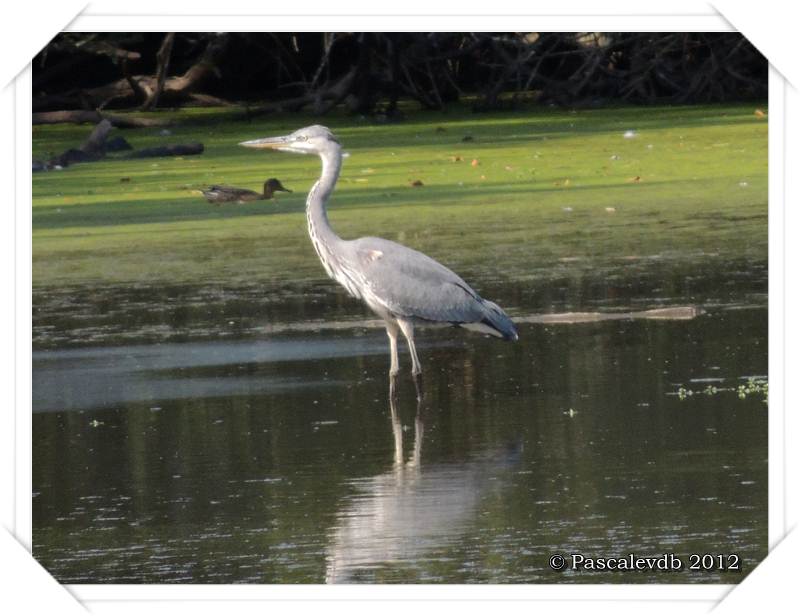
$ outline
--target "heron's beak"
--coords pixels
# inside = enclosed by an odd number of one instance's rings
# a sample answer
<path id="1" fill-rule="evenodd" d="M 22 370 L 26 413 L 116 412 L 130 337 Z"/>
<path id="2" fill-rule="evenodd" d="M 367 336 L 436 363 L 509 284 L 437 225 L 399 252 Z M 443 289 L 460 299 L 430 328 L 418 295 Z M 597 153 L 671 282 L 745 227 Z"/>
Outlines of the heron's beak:
<path id="1" fill-rule="evenodd" d="M 246 141 L 239 143 L 239 145 L 246 147 L 260 149 L 278 149 L 285 148 L 288 142 L 288 138 L 284 136 L 279 137 L 270 137 Z"/>

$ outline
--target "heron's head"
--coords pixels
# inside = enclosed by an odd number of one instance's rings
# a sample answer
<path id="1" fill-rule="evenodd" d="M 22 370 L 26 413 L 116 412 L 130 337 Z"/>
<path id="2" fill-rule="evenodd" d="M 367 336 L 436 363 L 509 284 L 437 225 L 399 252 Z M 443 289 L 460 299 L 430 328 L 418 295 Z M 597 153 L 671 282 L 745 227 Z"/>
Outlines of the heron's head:
<path id="1" fill-rule="evenodd" d="M 269 137 L 242 142 L 238 145 L 252 148 L 263 149 L 268 149 L 305 154 L 319 154 L 329 150 L 334 147 L 339 147 L 339 142 L 328 128 L 318 125 L 313 125 L 298 130 L 288 135 L 277 137 Z"/>

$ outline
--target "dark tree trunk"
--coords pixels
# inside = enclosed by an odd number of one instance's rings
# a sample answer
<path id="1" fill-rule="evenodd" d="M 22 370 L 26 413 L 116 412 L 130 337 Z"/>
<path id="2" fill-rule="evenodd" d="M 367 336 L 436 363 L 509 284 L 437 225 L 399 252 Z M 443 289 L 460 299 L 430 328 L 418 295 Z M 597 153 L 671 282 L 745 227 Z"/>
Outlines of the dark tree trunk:
<path id="1" fill-rule="evenodd" d="M 141 107 L 142 110 L 148 110 L 152 108 L 157 107 L 159 99 L 164 89 L 166 77 L 168 69 L 174 41 L 175 33 L 167 33 L 157 54 L 157 69 L 155 79 L 155 87 Z"/>

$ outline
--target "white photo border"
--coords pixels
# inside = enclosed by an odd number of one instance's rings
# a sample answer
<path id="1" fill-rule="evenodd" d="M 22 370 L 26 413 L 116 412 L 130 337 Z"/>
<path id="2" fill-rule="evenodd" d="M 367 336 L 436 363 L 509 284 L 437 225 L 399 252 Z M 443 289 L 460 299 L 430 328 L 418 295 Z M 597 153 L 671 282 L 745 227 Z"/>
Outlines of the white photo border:
<path id="1" fill-rule="evenodd" d="M 476 585 L 333 586 L 301 585 L 71 585 L 65 587 L 82 603 L 103 612 L 114 603 L 130 601 L 150 610 L 151 602 L 180 602 L 211 601 L 195 610 L 204 613 L 208 607 L 218 613 L 221 601 L 402 601 L 545 601 L 650 601 L 680 602 L 707 609 L 730 592 L 734 585 L 710 584 L 599 585 L 591 584 Z M 535 15 L 351 15 L 218 15 L 219 8 L 209 2 L 193 2 L 190 8 L 204 14 L 127 14 L 94 12 L 94 4 L 67 27 L 69 31 L 438 31 L 508 31 L 524 29 L 553 31 L 733 31 L 729 23 L 714 11 L 687 14 Z M 14 428 L 14 535 L 30 552 L 31 542 L 31 270 L 31 65 L 6 90 L 12 90 L 15 133 L 13 159 L 5 168 L 14 170 L 15 202 L 15 257 L 4 262 L 14 264 L 13 280 L 16 293 L 13 319 L 15 323 L 14 392 L 15 415 Z M 770 362 L 769 481 L 769 545 L 771 549 L 786 535 L 787 509 L 786 497 L 785 400 L 785 254 L 786 110 L 787 85 L 781 75 L 771 68 L 769 90 L 769 333 Z M 149 2 L 144 5 L 155 11 L 165 5 Z M 3 249 L 7 252 L 12 244 L 5 242 Z"/>

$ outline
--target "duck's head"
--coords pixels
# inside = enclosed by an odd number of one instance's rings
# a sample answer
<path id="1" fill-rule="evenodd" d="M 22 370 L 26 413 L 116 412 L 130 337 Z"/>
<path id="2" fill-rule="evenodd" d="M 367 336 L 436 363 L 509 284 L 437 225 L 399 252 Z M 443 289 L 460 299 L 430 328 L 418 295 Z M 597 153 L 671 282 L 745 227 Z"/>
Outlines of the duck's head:
<path id="1" fill-rule="evenodd" d="M 270 178 L 265 181 L 264 186 L 264 195 L 271 195 L 275 192 L 281 191 L 284 192 L 292 192 L 292 191 L 284 187 L 278 179 L 274 178 Z"/>

